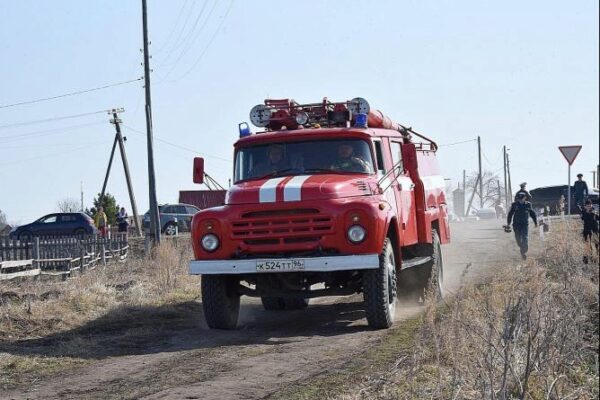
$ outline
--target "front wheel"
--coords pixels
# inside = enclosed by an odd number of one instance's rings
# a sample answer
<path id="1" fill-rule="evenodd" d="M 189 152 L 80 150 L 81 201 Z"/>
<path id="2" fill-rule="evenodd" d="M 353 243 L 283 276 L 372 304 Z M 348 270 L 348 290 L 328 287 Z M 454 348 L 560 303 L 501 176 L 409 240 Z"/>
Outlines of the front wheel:
<path id="1" fill-rule="evenodd" d="M 165 235 L 169 236 L 173 236 L 177 234 L 177 225 L 173 223 L 168 223 L 165 227 L 164 231 Z"/>
<path id="2" fill-rule="evenodd" d="M 439 235 L 436 230 L 432 230 L 432 243 L 428 247 L 427 256 L 431 257 L 431 260 L 422 265 L 402 270 L 400 274 L 399 284 L 401 295 L 405 300 L 410 301 L 418 302 L 422 299 L 424 300 L 427 294 L 433 294 L 437 300 L 442 300 L 445 293 L 443 277 L 443 259 Z"/>
<path id="3" fill-rule="evenodd" d="M 396 264 L 392 245 L 390 239 L 386 237 L 383 247 L 382 252 L 379 257 L 379 268 L 367 270 L 363 272 L 363 292 L 367 320 L 370 327 L 378 329 L 382 329 L 391 327 L 393 323 L 397 297 L 396 272 Z"/>
<path id="4" fill-rule="evenodd" d="M 204 313 L 206 321 L 209 327 L 215 329 L 234 329 L 237 324 L 239 314 L 240 302 L 240 295 L 237 290 L 238 281 L 230 278 L 231 277 L 216 275 L 206 275 L 201 278 L 202 301 Z"/>

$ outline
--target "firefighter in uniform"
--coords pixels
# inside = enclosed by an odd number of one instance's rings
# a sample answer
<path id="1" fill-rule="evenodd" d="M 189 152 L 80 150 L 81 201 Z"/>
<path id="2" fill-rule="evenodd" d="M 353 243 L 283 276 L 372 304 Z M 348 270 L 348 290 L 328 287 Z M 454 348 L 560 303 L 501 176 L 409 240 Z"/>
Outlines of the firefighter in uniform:
<path id="1" fill-rule="evenodd" d="M 583 233 L 584 241 L 589 243 L 590 251 L 593 254 L 594 247 L 598 253 L 599 243 L 598 238 L 600 217 L 595 211 L 591 199 L 587 199 L 585 204 L 582 210 L 581 218 L 583 221 Z M 587 265 L 588 261 L 588 256 L 586 255 L 583 260 Z"/>
<path id="2" fill-rule="evenodd" d="M 524 182 L 520 184 L 520 190 L 516 192 L 515 199 L 516 202 L 518 198 L 517 196 L 522 193 L 525 194 L 525 200 L 529 202 L 530 202 L 532 198 L 530 193 L 529 192 L 526 188 L 527 183 L 525 182 Z"/>
<path id="3" fill-rule="evenodd" d="M 536 214 L 533 210 L 531 204 L 526 199 L 526 195 L 520 192 L 517 196 L 517 200 L 512 204 L 507 217 L 507 226 L 510 226 L 512 221 L 515 237 L 520 250 L 521 256 L 525 261 L 528 250 L 528 226 L 529 216 L 533 219 L 536 227 L 538 226 Z"/>
<path id="4" fill-rule="evenodd" d="M 573 195 L 575 199 L 575 203 L 580 209 L 584 209 L 584 202 L 589 194 L 587 183 L 582 179 L 584 174 L 578 173 L 577 176 L 578 180 L 574 182 L 573 187 L 574 194 Z"/>

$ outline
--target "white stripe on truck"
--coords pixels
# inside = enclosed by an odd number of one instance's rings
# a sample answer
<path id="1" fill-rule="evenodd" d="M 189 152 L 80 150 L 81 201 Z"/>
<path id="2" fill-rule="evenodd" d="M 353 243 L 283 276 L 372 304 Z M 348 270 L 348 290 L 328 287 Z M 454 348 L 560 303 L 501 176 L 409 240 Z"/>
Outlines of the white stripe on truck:
<path id="1" fill-rule="evenodd" d="M 302 186 L 307 179 L 311 177 L 311 175 L 300 175 L 298 176 L 294 176 L 290 181 L 285 184 L 284 189 L 284 201 L 301 201 L 301 190 Z"/>

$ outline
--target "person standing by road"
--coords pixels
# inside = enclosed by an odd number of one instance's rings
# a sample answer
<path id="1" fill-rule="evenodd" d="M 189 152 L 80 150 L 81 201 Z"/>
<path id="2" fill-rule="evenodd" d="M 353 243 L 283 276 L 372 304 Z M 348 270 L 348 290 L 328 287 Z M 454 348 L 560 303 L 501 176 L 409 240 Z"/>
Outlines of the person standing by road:
<path id="1" fill-rule="evenodd" d="M 120 207 L 122 208 L 118 212 L 116 220 L 118 225 L 118 232 L 123 233 L 127 233 L 129 225 L 128 215 L 124 207 Z"/>
<path id="2" fill-rule="evenodd" d="M 588 198 L 582 211 L 581 217 L 583 221 L 583 235 L 585 243 L 589 242 L 590 251 L 593 255 L 594 246 L 596 248 L 596 252 L 598 252 L 599 244 L 598 236 L 599 230 L 599 221 L 600 219 L 598 213 L 596 213 L 593 207 L 592 201 Z M 583 260 L 587 265 L 588 261 L 588 256 L 586 255 Z"/>
<path id="3" fill-rule="evenodd" d="M 507 225 L 510 226 L 512 221 L 516 241 L 520 249 L 520 252 L 523 260 L 527 259 L 528 245 L 528 233 L 529 217 L 533 218 L 536 228 L 538 225 L 536 213 L 533 210 L 530 203 L 526 200 L 526 195 L 523 193 L 518 193 L 516 201 L 512 203 L 510 210 L 507 217 Z"/>
<path id="4" fill-rule="evenodd" d="M 584 202 L 588 195 L 588 188 L 587 183 L 582 179 L 584 174 L 578 173 L 577 176 L 578 180 L 574 182 L 573 187 L 575 202 L 578 207 L 583 208 Z"/>
<path id="5" fill-rule="evenodd" d="M 102 237 L 105 237 L 107 232 L 108 220 L 106 215 L 102 206 L 100 206 L 94 218 L 94 222 Z"/>
<path id="6" fill-rule="evenodd" d="M 526 189 L 527 182 L 524 182 L 520 184 L 520 189 L 515 195 L 515 201 L 517 201 L 519 194 L 525 194 L 525 200 L 528 202 L 530 202 L 532 198 L 531 195 Z"/>

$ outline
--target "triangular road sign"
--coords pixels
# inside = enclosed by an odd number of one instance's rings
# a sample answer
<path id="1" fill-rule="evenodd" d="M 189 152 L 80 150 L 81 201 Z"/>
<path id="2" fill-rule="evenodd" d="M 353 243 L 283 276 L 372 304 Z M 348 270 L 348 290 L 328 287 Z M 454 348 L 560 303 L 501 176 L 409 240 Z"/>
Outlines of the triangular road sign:
<path id="1" fill-rule="evenodd" d="M 569 165 L 572 165 L 582 147 L 581 145 L 575 145 L 573 146 L 559 146 L 559 149 Z"/>

